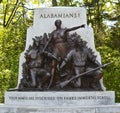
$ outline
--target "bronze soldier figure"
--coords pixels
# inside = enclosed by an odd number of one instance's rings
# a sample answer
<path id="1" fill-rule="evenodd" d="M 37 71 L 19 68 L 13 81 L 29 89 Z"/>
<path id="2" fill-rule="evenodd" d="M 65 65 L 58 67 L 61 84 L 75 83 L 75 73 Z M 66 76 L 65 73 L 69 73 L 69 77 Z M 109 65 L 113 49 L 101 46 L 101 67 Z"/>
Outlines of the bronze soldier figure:
<path id="1" fill-rule="evenodd" d="M 72 62 L 74 69 L 76 75 L 78 75 L 87 71 L 89 71 L 94 68 L 90 65 L 93 64 L 91 65 L 95 64 L 93 65 L 98 66 L 102 65 L 96 60 L 96 57 L 95 57 L 90 49 L 86 47 L 84 47 L 84 41 L 83 43 L 82 39 L 78 38 L 75 42 L 75 48 L 68 53 L 65 59 L 62 63 L 60 67 L 61 70 L 64 66 L 65 66 L 67 62 L 72 61 Z M 96 90 L 101 89 L 96 87 L 96 83 L 99 82 L 100 78 L 101 80 L 102 75 L 102 71 L 100 69 L 95 71 L 94 71 L 86 75 L 89 76 L 93 77 L 93 80 L 91 84 L 91 87 L 95 89 Z M 75 87 L 79 87 L 81 86 L 81 82 L 79 77 L 76 82 L 75 80 Z M 92 62 L 91 63 L 89 66 L 88 62 Z"/>

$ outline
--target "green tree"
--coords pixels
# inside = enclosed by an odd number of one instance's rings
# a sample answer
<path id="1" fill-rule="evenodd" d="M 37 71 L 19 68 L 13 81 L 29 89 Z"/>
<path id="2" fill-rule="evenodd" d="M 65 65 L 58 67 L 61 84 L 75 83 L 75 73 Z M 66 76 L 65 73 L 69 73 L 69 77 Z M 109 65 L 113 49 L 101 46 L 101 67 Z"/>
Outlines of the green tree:
<path id="1" fill-rule="evenodd" d="M 21 5 L 20 1 L 11 0 L 3 0 L 0 5 L 1 9 L 0 10 L 0 47 L 0 65 L 1 63 L 0 70 L 0 102 L 3 102 L 3 94 L 5 91 L 6 90 L 13 87 L 16 87 L 17 82 L 18 72 L 19 59 L 20 53 L 24 50 L 26 35 L 27 26 L 28 26 L 31 24 L 32 20 L 31 18 L 25 18 L 25 13 L 26 15 L 27 11 L 23 5 Z"/>

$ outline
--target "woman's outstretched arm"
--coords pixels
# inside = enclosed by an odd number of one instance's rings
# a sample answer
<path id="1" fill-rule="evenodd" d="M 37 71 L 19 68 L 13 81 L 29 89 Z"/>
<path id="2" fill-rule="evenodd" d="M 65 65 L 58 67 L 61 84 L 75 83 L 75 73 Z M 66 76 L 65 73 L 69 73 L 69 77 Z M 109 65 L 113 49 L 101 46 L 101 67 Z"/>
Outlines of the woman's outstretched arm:
<path id="1" fill-rule="evenodd" d="M 82 25 L 70 28 L 67 28 L 65 32 L 68 32 L 79 29 L 80 28 L 85 28 L 85 24 Z"/>

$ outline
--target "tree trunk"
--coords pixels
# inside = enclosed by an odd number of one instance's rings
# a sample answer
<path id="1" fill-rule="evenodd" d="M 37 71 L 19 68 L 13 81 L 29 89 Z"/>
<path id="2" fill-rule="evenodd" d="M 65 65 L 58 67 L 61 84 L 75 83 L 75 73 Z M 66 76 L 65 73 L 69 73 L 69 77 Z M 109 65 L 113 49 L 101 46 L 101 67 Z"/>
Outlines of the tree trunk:
<path id="1" fill-rule="evenodd" d="M 11 13 L 6 23 L 5 27 L 8 27 L 12 20 L 18 8 L 18 4 L 19 0 L 16 0 L 16 2 L 12 11 L 11 12 Z"/>
<path id="2" fill-rule="evenodd" d="M 56 0 L 52 0 L 52 6 L 57 6 L 57 1 Z"/>

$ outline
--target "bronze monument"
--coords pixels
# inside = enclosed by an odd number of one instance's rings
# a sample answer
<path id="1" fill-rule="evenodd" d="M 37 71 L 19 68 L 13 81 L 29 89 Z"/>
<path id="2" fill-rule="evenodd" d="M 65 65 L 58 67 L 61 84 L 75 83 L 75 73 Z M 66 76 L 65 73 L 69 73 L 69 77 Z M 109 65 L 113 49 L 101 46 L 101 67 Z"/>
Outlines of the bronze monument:
<path id="1" fill-rule="evenodd" d="M 41 36 L 36 36 L 33 40 L 33 45 L 30 45 L 28 50 L 26 51 L 25 56 L 26 61 L 24 62 L 23 67 L 22 75 L 23 77 L 20 82 L 19 86 L 19 90 L 41 90 L 45 91 L 49 90 L 58 91 L 74 91 L 72 90 L 78 91 L 89 90 L 98 91 L 102 90 L 99 81 L 103 75 L 101 70 L 102 66 L 96 59 L 96 57 L 91 49 L 86 46 L 87 42 L 83 40 L 82 40 L 81 36 L 76 33 L 69 34 L 70 31 L 76 30 L 80 28 L 84 28 L 86 26 L 84 25 L 78 26 L 70 28 L 61 28 L 62 21 L 60 20 L 56 20 L 55 23 L 56 29 L 50 33 L 49 34 L 45 33 Z"/>

